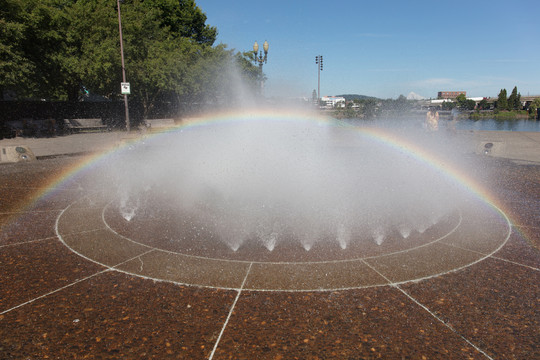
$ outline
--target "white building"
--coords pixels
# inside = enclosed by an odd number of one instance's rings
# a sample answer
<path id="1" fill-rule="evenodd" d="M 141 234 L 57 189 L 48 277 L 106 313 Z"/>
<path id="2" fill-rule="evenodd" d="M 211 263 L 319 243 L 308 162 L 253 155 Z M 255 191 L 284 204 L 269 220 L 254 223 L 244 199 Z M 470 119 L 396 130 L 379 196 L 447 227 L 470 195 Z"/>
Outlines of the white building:
<path id="1" fill-rule="evenodd" d="M 452 99 L 431 99 L 430 102 L 432 104 L 440 105 L 445 102 L 453 102 Z"/>
<path id="2" fill-rule="evenodd" d="M 325 96 L 321 98 L 321 103 L 326 103 L 325 107 L 329 109 L 337 107 L 345 107 L 346 100 L 342 97 L 330 96 Z"/>

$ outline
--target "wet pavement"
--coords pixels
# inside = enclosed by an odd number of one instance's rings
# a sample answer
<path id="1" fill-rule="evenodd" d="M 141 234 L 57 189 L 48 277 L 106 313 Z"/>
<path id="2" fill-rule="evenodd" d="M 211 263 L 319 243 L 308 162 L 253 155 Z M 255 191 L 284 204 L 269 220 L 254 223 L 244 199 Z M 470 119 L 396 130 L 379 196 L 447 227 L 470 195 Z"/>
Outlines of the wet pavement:
<path id="1" fill-rule="evenodd" d="M 490 175 L 482 179 L 501 205 L 502 212 L 474 203 L 435 228 L 429 238 L 415 237 L 408 249 L 396 248 L 390 243 L 353 258 L 329 262 L 306 259 L 298 262 L 260 259 L 248 254 L 243 258 L 198 256 L 177 248 L 167 248 L 153 227 L 144 232 L 122 227 L 120 221 L 107 212 L 107 200 L 81 182 L 56 182 L 85 159 L 80 156 L 46 158 L 32 162 L 0 165 L 0 359 L 63 359 L 67 358 L 112 359 L 142 358 L 171 359 L 521 359 L 540 359 L 540 251 L 540 166 L 520 164 L 502 159 L 487 157 L 482 160 Z"/>

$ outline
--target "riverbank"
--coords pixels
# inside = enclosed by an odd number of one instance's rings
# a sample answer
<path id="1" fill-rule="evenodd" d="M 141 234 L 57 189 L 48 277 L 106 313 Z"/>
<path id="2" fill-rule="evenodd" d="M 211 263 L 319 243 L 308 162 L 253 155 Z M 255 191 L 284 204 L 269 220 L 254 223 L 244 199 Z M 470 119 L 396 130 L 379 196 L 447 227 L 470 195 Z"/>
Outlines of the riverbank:
<path id="1" fill-rule="evenodd" d="M 516 111 L 496 111 L 488 110 L 486 111 L 474 111 L 467 114 L 467 118 L 472 120 L 476 120 L 493 119 L 501 121 L 520 119 L 537 120 L 537 117 L 530 115 L 526 110 Z"/>

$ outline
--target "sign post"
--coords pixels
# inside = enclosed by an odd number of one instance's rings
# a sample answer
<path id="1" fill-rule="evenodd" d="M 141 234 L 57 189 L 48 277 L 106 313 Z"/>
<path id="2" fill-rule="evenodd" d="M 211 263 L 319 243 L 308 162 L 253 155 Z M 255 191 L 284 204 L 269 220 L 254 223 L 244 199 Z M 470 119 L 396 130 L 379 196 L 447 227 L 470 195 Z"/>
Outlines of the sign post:
<path id="1" fill-rule="evenodd" d="M 121 85 L 121 93 L 124 95 L 130 95 L 130 83 L 128 82 L 122 82 Z"/>

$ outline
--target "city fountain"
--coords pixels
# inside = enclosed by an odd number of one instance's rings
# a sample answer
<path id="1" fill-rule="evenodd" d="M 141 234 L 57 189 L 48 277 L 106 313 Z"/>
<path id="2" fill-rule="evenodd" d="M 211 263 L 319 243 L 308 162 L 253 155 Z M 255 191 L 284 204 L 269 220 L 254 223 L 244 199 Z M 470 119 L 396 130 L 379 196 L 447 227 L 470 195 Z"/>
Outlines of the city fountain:
<path id="1" fill-rule="evenodd" d="M 435 142 L 428 135 L 402 128 L 355 127 L 317 116 L 281 111 L 220 115 L 179 127 L 132 144 L 109 159 L 105 180 L 119 185 L 111 196 L 118 198 L 113 206 L 127 223 L 137 224 L 160 223 L 161 228 L 166 227 L 170 242 L 178 242 L 177 247 L 206 247 L 205 242 L 223 242 L 230 252 L 241 251 L 242 247 L 270 252 L 289 247 L 297 247 L 309 252 L 314 247 L 325 253 L 336 247 L 346 254 L 349 247 L 358 248 L 367 242 L 379 245 L 397 237 L 404 243 L 413 233 L 417 237 L 436 224 L 448 222 L 459 207 L 462 195 L 454 180 L 396 140 L 392 143 L 383 137 L 399 131 L 404 140 L 422 146 L 438 145 L 431 151 L 443 160 L 447 150 L 440 138 Z"/>
<path id="2" fill-rule="evenodd" d="M 102 155 L 80 183 L 91 192 L 62 211 L 57 220 L 56 231 L 63 244 L 78 254 L 112 270 L 151 279 L 195 286 L 258 291 L 321 291 L 379 286 L 429 278 L 467 267 L 490 256 L 508 241 L 511 223 L 470 175 L 475 168 L 468 166 L 458 145 L 444 135 L 424 132 L 421 126 L 388 123 L 377 126 L 355 126 L 310 114 L 272 109 L 263 111 L 247 111 L 214 115 L 138 138 Z"/>
<path id="3" fill-rule="evenodd" d="M 56 232 L 63 243 L 76 253 L 112 269 L 148 278 L 190 285 L 227 289 L 276 290 L 282 291 L 340 289 L 376 286 L 431 277 L 470 265 L 487 257 L 508 239 L 509 226 L 504 214 L 486 200 L 481 188 L 469 176 L 475 167 L 468 167 L 457 139 L 423 129 L 421 121 L 340 121 L 326 117 L 313 110 L 256 106 L 232 71 L 229 83 L 238 94 L 237 109 L 208 114 L 192 120 L 184 120 L 174 127 L 140 136 L 101 156 L 83 181 L 96 190 L 89 205 L 84 198 L 64 210 L 57 220 Z M 475 231 L 474 244 L 467 243 L 471 231 Z M 491 223 L 488 230 L 476 231 L 486 223 Z"/>

